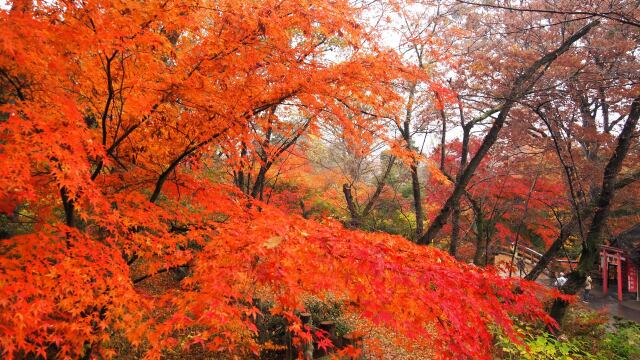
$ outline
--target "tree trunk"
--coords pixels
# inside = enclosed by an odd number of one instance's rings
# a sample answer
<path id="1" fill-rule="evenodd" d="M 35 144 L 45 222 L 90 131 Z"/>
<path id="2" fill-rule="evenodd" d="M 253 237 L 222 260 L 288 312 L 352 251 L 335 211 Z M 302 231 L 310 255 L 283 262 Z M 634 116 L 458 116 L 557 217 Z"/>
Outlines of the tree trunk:
<path id="1" fill-rule="evenodd" d="M 560 234 L 530 272 L 525 276 L 525 279 L 531 281 L 535 281 L 544 271 L 548 266 L 555 258 L 557 254 L 563 247 L 564 243 L 572 232 L 568 227 L 573 225 L 574 229 L 577 224 L 576 222 L 570 222 L 570 223 L 562 227 L 560 231 Z"/>
<path id="2" fill-rule="evenodd" d="M 422 234 L 424 227 L 424 216 L 421 199 L 421 194 L 420 183 L 418 173 L 418 160 L 412 160 L 410 167 L 410 171 L 412 182 L 412 186 L 413 202 L 416 220 L 416 239 L 418 239 Z M 405 118 L 402 125 L 398 124 L 399 130 L 405 142 L 406 148 L 411 151 L 415 151 L 412 147 L 411 129 L 410 127 L 413 111 L 413 106 L 417 84 L 416 82 L 413 82 L 409 90 L 409 95 L 405 111 Z"/>
<path id="3" fill-rule="evenodd" d="M 456 257 L 458 241 L 459 241 L 460 227 L 460 223 L 459 219 L 460 215 L 460 207 L 459 203 L 454 204 L 454 208 L 452 214 L 452 227 L 451 238 L 449 246 L 448 252 L 451 256 Z"/>
<path id="4" fill-rule="evenodd" d="M 301 198 L 299 201 L 299 206 L 300 206 L 303 218 L 308 219 L 310 218 L 311 209 L 307 210 L 304 202 Z"/>
<path id="5" fill-rule="evenodd" d="M 414 206 L 416 221 L 416 235 L 417 239 L 423 232 L 424 224 L 424 214 L 422 206 L 421 198 L 421 194 L 420 183 L 418 175 L 418 165 L 415 161 L 410 167 L 412 182 L 413 198 L 414 202 Z"/>
<path id="6" fill-rule="evenodd" d="M 60 188 L 60 193 L 63 205 L 65 216 L 65 224 L 70 227 L 75 227 L 75 216 L 74 214 L 75 208 L 73 200 L 69 196 L 68 189 L 64 186 Z"/>
<path id="7" fill-rule="evenodd" d="M 350 226 L 354 227 L 358 227 L 360 224 L 360 218 L 358 209 L 352 194 L 351 187 L 350 185 L 345 183 L 343 186 L 343 192 L 345 196 L 345 199 L 347 203 L 347 207 L 351 218 L 350 222 Z"/>
<path id="8" fill-rule="evenodd" d="M 483 254 L 485 250 L 485 243 L 484 239 L 487 232 L 486 227 L 488 225 L 484 218 L 480 205 L 476 202 L 472 202 L 472 206 L 474 214 L 474 220 L 476 228 L 476 248 L 473 261 L 474 264 L 480 266 L 482 265 Z"/>
<path id="9" fill-rule="evenodd" d="M 463 133 L 461 149 L 461 157 L 458 172 L 456 176 L 456 184 L 459 180 L 461 175 L 467 164 L 468 152 L 468 148 L 470 133 L 473 123 L 465 124 L 461 102 L 459 101 L 459 106 L 461 125 L 463 129 Z M 452 230 L 449 249 L 448 251 L 451 256 L 456 257 L 458 242 L 459 242 L 460 226 L 460 217 L 461 213 L 460 206 L 460 198 L 454 204 L 452 215 Z"/>
<path id="10" fill-rule="evenodd" d="M 256 177 L 250 194 L 252 198 L 257 199 L 263 192 L 264 187 L 266 180 L 266 174 L 270 167 L 271 167 L 271 163 L 268 162 L 261 166 Z"/>
<path id="11" fill-rule="evenodd" d="M 485 240 L 484 235 L 485 231 L 484 230 L 484 226 L 482 226 L 482 227 L 478 233 L 476 239 L 476 249 L 474 255 L 473 263 L 478 266 L 483 266 L 483 259 L 484 259 L 483 255 L 485 251 Z"/>

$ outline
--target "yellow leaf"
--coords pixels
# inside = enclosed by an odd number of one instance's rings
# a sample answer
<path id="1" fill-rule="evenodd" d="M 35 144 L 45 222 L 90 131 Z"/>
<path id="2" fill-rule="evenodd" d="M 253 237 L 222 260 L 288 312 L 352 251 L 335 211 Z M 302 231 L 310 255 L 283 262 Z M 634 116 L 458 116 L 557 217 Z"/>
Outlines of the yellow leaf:
<path id="1" fill-rule="evenodd" d="M 270 249 L 272 249 L 276 247 L 282 242 L 283 238 L 280 236 L 274 236 L 270 238 L 263 244 L 265 248 Z"/>

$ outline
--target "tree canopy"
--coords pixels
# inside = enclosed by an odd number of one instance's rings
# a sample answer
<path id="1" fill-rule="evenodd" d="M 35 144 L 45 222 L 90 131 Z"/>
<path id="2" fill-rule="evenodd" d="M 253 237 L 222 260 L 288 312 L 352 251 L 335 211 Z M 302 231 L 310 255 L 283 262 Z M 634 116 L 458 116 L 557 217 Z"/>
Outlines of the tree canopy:
<path id="1" fill-rule="evenodd" d="M 302 349 L 312 338 L 332 347 L 326 333 L 312 329 L 300 320 L 310 296 L 341 301 L 347 312 L 390 331 L 403 346 L 426 345 L 441 358 L 489 358 L 498 333 L 519 342 L 515 319 L 555 326 L 570 298 L 532 282 L 501 276 L 500 269 L 489 265 L 492 249 L 515 239 L 556 257 L 560 248 L 572 240 L 583 257 L 563 292 L 573 295 L 594 264 L 595 250 L 608 232 L 623 229 L 638 212 L 637 200 L 613 197 L 619 188 L 637 192 L 638 65 L 637 4 L 579 5 L 571 1 L 529 1 L 517 10 L 500 1 L 489 7 L 465 1 L 367 2 L 341 0 L 181 1 L 12 1 L 0 11 L 0 256 L 0 351 L 3 357 L 112 358 L 121 355 L 115 343 L 124 342 L 145 358 L 155 359 L 196 346 L 220 356 L 257 357 L 270 345 L 260 338 L 257 319 L 265 312 L 257 302 L 269 301 L 269 314 L 285 319 L 294 347 Z M 147 285 L 167 274 L 183 274 L 160 289 Z M 553 320 L 543 303 L 555 299 Z M 347 346 L 341 352 L 352 356 L 359 350 Z"/>

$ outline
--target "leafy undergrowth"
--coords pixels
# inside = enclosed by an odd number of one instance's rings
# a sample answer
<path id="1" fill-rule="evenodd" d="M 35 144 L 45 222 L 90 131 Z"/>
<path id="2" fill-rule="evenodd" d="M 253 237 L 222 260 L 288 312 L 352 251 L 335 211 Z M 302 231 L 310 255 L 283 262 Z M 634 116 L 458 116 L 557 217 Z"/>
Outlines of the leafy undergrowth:
<path id="1" fill-rule="evenodd" d="M 524 336 L 524 343 L 516 343 L 504 338 L 500 338 L 498 345 L 498 359 L 523 359 L 527 360 L 546 359 L 550 360 L 559 359 L 563 360 L 580 359 L 588 359 L 592 356 L 584 350 L 585 347 L 583 341 L 576 339 L 569 339 L 565 337 L 557 337 L 551 333 L 535 327 L 525 325 L 517 329 Z"/>
<path id="2" fill-rule="evenodd" d="M 599 350 L 596 354 L 599 360 L 611 359 L 614 360 L 622 360 L 629 359 L 636 360 L 640 359 L 640 325 L 637 323 L 629 321 L 621 321 L 615 323 L 612 330 L 607 332 L 605 336 L 599 344 Z"/>
<path id="3" fill-rule="evenodd" d="M 562 327 L 562 332 L 556 334 L 546 331 L 543 326 L 520 323 L 516 327 L 524 339 L 524 343 L 516 343 L 504 337 L 499 336 L 496 346 L 497 358 L 502 359 L 560 359 L 564 360 L 579 359 L 610 360 L 640 360 L 640 325 L 630 321 L 617 321 L 610 323 L 606 312 L 593 310 L 578 304 L 571 306 Z"/>
<path id="4" fill-rule="evenodd" d="M 566 338 L 582 343 L 582 348 L 590 354 L 590 358 L 601 360 L 606 360 L 610 359 L 615 360 L 636 360 L 640 359 L 640 325 L 631 321 L 616 318 L 613 322 L 609 321 L 609 317 L 605 310 L 599 311 L 594 311 L 580 304 L 574 304 L 565 320 L 563 327 Z"/>

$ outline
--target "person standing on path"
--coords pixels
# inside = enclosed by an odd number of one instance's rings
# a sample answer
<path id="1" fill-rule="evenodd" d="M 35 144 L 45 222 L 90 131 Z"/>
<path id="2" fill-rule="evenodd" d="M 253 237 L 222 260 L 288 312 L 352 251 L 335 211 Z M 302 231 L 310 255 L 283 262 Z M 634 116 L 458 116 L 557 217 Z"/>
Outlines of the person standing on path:
<path id="1" fill-rule="evenodd" d="M 588 303 L 589 301 L 589 297 L 590 291 L 592 288 L 592 280 L 590 276 L 588 275 L 585 281 L 585 286 L 583 294 L 583 302 Z"/>
<path id="2" fill-rule="evenodd" d="M 559 276 L 556 280 L 554 284 L 554 287 L 558 288 L 558 289 L 562 287 L 566 282 L 568 280 L 564 277 L 564 273 L 562 272 L 560 272 Z"/>
<path id="3" fill-rule="evenodd" d="M 523 278 L 523 274 L 525 274 L 525 263 L 522 257 L 519 257 L 517 263 L 517 267 L 519 271 L 519 276 Z"/>

